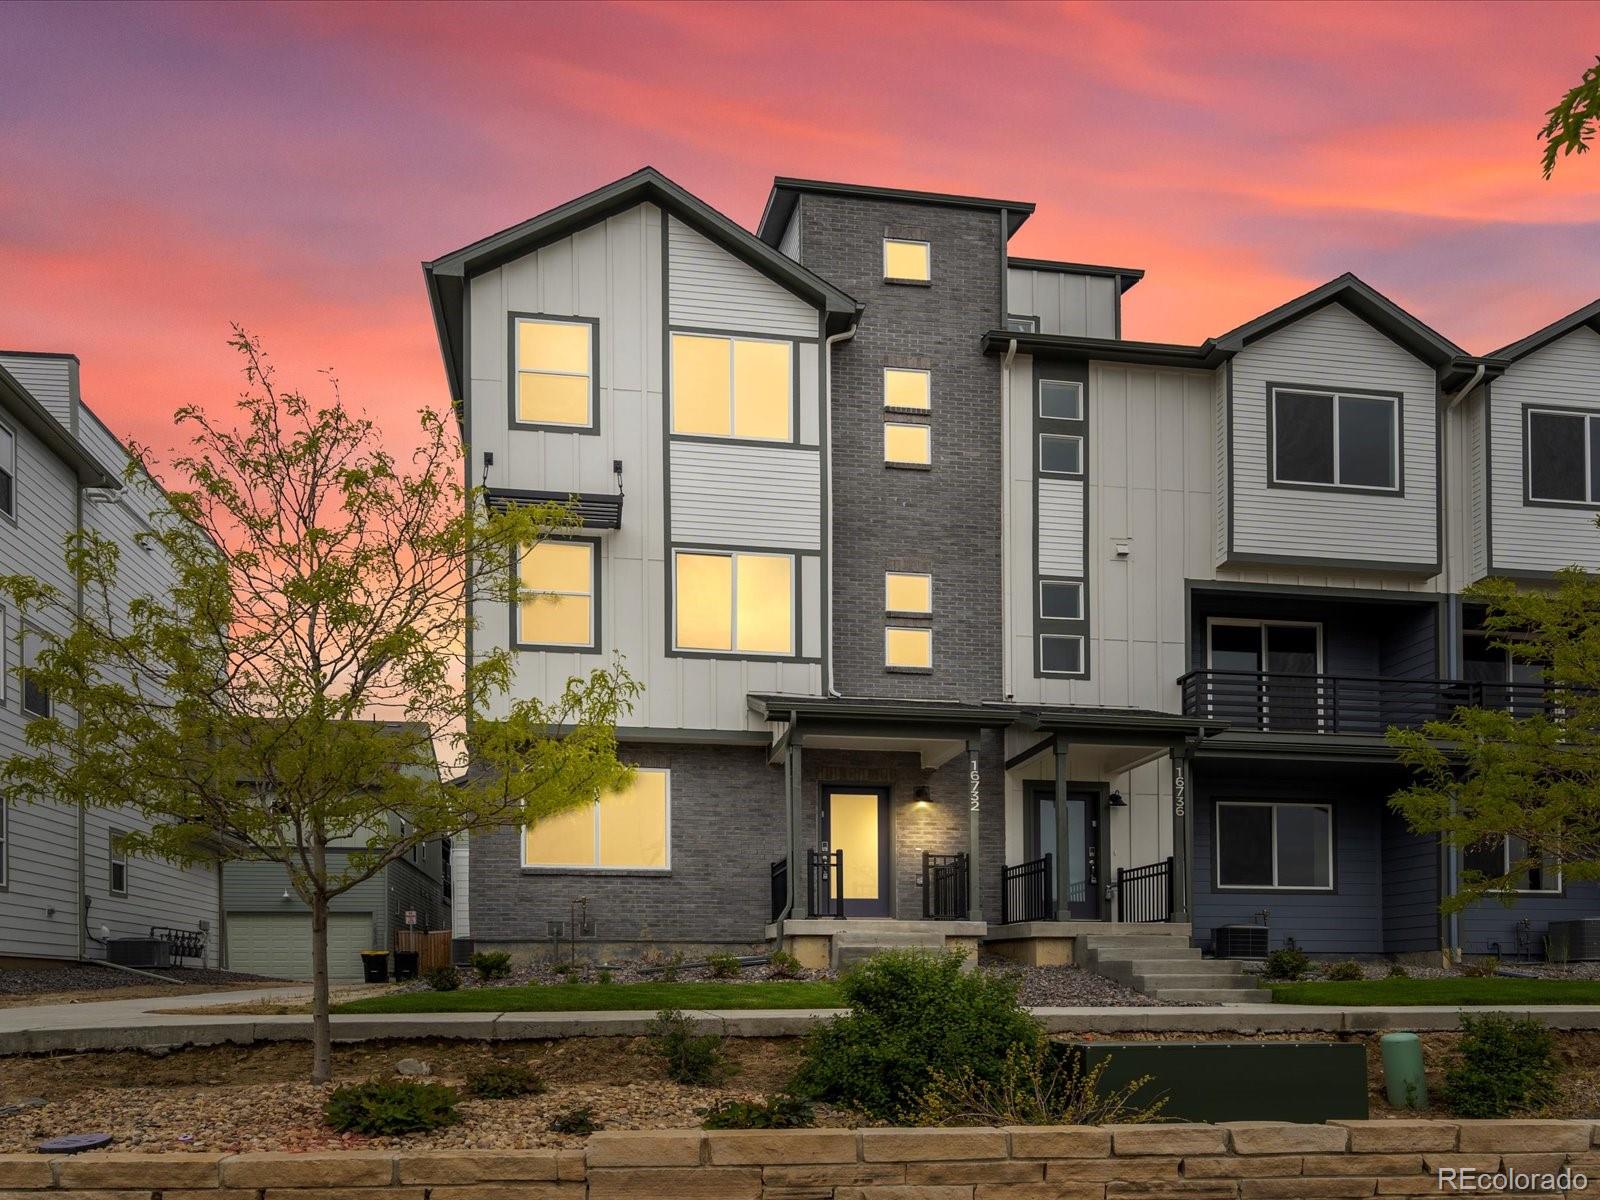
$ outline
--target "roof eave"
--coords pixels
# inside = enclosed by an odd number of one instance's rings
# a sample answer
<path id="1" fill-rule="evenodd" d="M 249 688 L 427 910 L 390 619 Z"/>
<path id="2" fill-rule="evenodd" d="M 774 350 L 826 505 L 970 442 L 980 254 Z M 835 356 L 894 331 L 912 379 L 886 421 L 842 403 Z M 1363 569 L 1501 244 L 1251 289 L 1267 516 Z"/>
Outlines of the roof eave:
<path id="1" fill-rule="evenodd" d="M 121 489 L 122 484 L 115 474 L 91 454 L 33 395 L 27 388 L 8 371 L 0 366 L 0 409 L 10 413 L 17 422 L 72 468 L 81 488 Z"/>
<path id="2" fill-rule="evenodd" d="M 1488 358 L 1505 360 L 1510 365 L 1581 327 L 1587 327 L 1600 334 L 1600 298 L 1519 339 L 1493 352 Z"/>
<path id="3" fill-rule="evenodd" d="M 1004 353 L 1014 341 L 1019 352 L 1042 357 L 1063 357 L 1190 369 L 1213 369 L 1232 355 L 1209 340 L 1197 346 L 1129 341 L 1122 339 L 1027 333 L 992 329 L 983 335 L 982 346 L 986 354 Z"/>

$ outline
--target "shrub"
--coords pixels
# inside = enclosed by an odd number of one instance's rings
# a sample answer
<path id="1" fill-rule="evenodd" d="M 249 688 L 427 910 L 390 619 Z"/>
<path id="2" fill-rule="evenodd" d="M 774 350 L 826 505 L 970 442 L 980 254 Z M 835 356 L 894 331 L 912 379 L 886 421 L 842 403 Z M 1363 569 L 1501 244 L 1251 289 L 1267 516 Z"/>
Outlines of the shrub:
<path id="1" fill-rule="evenodd" d="M 1038 1047 L 1042 1036 L 1039 1026 L 1017 1003 L 1018 980 L 1015 976 L 963 970 L 962 955 L 903 951 L 878 954 L 846 973 L 840 985 L 850 1013 L 817 1027 L 807 1039 L 806 1060 L 796 1080 L 801 1094 L 845 1104 L 880 1119 L 912 1119 L 920 1112 L 923 1096 L 936 1073 L 952 1077 L 966 1065 L 976 1081 L 999 1083 L 1008 1052 Z"/>
<path id="2" fill-rule="evenodd" d="M 1501 1013 L 1488 1013 L 1478 1016 L 1465 1012 L 1460 1015 L 1461 1034 L 1458 1045 L 1459 1061 L 1446 1072 L 1442 1092 L 1445 1103 L 1459 1116 L 1474 1118 L 1498 1118 L 1537 1109 L 1554 1099 L 1557 1068 L 1553 1035 L 1536 1018 L 1517 1018 Z"/>
<path id="3" fill-rule="evenodd" d="M 720 952 L 715 952 L 707 955 L 706 962 L 711 977 L 715 979 L 729 979 L 738 977 L 741 971 L 741 965 L 738 957 L 730 953 Z"/>
<path id="4" fill-rule="evenodd" d="M 468 1076 L 466 1083 L 467 1089 L 476 1098 L 493 1100 L 514 1098 L 519 1096 L 541 1094 L 547 1089 L 543 1079 L 528 1068 L 513 1064 L 501 1064 L 492 1066 Z"/>
<path id="5" fill-rule="evenodd" d="M 1475 960 L 1463 960 L 1460 965 L 1462 975 L 1473 978 L 1483 978 L 1495 976 L 1499 969 L 1499 959 L 1495 956 L 1488 956 Z"/>
<path id="6" fill-rule="evenodd" d="M 374 1081 L 340 1086 L 333 1091 L 326 1102 L 324 1113 L 327 1124 L 337 1131 L 389 1136 L 433 1130 L 456 1122 L 460 1118 L 455 1108 L 459 1098 L 454 1089 L 438 1084 L 407 1081 Z"/>
<path id="7" fill-rule="evenodd" d="M 433 990 L 442 992 L 457 990 L 461 985 L 462 980 L 459 972 L 454 966 L 444 966 L 431 969 L 424 974 L 424 980 L 428 987 Z"/>
<path id="8" fill-rule="evenodd" d="M 1396 962 L 1390 966 L 1386 976 L 1391 979 L 1404 978 L 1409 978 L 1409 973 L 1405 966 Z"/>
<path id="9" fill-rule="evenodd" d="M 1268 953 L 1264 961 L 1262 973 L 1262 977 L 1270 980 L 1293 981 L 1303 978 L 1308 972 L 1310 965 L 1309 956 L 1297 948 L 1285 947 Z"/>
<path id="10" fill-rule="evenodd" d="M 726 1079 L 729 1069 L 723 1051 L 722 1038 L 715 1035 L 696 1035 L 693 1031 L 693 1022 L 678 1010 L 661 1010 L 651 1024 L 647 1035 L 654 1051 L 665 1060 L 667 1077 L 674 1082 L 691 1086 L 713 1086 Z"/>
<path id="11" fill-rule="evenodd" d="M 501 951 L 480 951 L 472 954 L 471 965 L 481 980 L 487 980 L 507 978 L 511 973 L 511 956 L 509 952 Z"/>
<path id="12" fill-rule="evenodd" d="M 603 985 L 608 985 L 612 983 L 614 978 L 613 973 L 609 968 L 601 968 L 598 972 L 596 978 L 596 982 Z"/>
<path id="13" fill-rule="evenodd" d="M 1330 981 L 1341 982 L 1361 981 L 1365 979 L 1365 971 L 1359 963 L 1353 960 L 1347 960 L 1330 965 L 1325 972 L 1325 978 Z"/>
<path id="14" fill-rule="evenodd" d="M 1085 1073 L 1083 1055 L 1061 1046 L 1043 1043 L 1032 1046 L 1016 1045 L 1007 1052 L 997 1081 L 980 1079 L 966 1066 L 949 1075 L 936 1071 L 923 1098 L 921 1121 L 930 1124 L 997 1125 L 1070 1125 L 1137 1124 L 1160 1120 L 1166 1095 L 1139 1102 L 1137 1095 L 1154 1081 L 1152 1076 L 1139 1077 L 1108 1093 L 1102 1093 L 1101 1077 L 1111 1061 L 1106 1058 Z"/>
<path id="15" fill-rule="evenodd" d="M 548 1129 L 554 1133 L 581 1136 L 587 1136 L 604 1128 L 596 1121 L 592 1106 L 582 1105 L 564 1111 L 553 1118 Z"/>
<path id="16" fill-rule="evenodd" d="M 570 984 L 575 984 L 581 981 L 581 974 L 579 968 L 574 964 L 570 964 L 563 970 L 562 974 L 563 982 Z"/>
<path id="17" fill-rule="evenodd" d="M 709 1130 L 802 1128 L 811 1126 L 814 1118 L 813 1106 L 803 1099 L 790 1095 L 780 1095 L 756 1102 L 730 1100 L 717 1103 L 706 1111 L 702 1127 Z"/>
<path id="18" fill-rule="evenodd" d="M 676 982 L 684 959 L 682 950 L 674 952 L 663 959 L 658 974 L 659 979 L 664 982 Z"/>
<path id="19" fill-rule="evenodd" d="M 774 952 L 770 955 L 768 972 L 769 978 L 778 979 L 790 979 L 799 977 L 802 971 L 801 964 L 795 956 L 787 952 L 779 950 Z"/>

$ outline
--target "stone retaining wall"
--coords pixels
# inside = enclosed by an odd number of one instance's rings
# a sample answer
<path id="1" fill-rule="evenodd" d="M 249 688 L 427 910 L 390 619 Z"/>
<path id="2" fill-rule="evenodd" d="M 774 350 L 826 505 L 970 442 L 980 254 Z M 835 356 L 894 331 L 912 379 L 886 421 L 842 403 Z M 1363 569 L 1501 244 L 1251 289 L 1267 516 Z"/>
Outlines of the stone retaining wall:
<path id="1" fill-rule="evenodd" d="M 1562 1195 L 1541 1178 L 1569 1168 L 1600 1182 L 1596 1123 L 1585 1121 L 1469 1121 L 1391 1120 L 1302 1125 L 1270 1123 L 1081 1127 L 747 1131 L 652 1131 L 600 1133 L 576 1150 L 204 1154 L 98 1153 L 72 1157 L 0 1155 L 0 1200 L 447 1200 L 1095 1200 L 1346 1200 L 1452 1193 L 1438 1182 L 1441 1168 L 1488 1176 L 1511 1171 L 1531 1177 L 1512 1189 L 1524 1195 Z"/>

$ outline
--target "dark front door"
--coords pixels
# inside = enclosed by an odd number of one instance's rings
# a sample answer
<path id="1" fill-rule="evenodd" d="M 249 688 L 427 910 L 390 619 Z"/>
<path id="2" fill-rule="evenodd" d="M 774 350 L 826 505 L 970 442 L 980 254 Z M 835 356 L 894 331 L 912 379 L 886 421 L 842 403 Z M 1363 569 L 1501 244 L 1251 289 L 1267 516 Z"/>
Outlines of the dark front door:
<path id="1" fill-rule="evenodd" d="M 846 916 L 889 916 L 891 912 L 890 820 L 888 789 L 835 785 L 824 788 L 821 800 L 819 842 L 824 854 L 843 850 L 843 891 Z"/>
<path id="2" fill-rule="evenodd" d="M 1101 887 L 1099 857 L 1100 794 L 1097 790 L 1068 789 L 1064 813 L 1058 814 L 1053 784 L 1044 783 L 1033 786 L 1025 816 L 1026 857 L 1033 861 L 1050 852 L 1057 867 L 1053 899 L 1059 920 L 1090 920 L 1099 919 Z"/>

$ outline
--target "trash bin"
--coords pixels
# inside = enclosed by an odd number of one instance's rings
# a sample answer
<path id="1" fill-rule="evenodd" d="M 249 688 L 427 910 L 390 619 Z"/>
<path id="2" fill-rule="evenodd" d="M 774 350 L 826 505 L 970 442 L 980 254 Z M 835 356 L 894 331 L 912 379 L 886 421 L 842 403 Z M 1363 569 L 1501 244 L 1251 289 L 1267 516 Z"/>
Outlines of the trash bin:
<path id="1" fill-rule="evenodd" d="M 388 951 L 361 951 L 361 957 L 364 981 L 368 983 L 380 983 L 387 982 L 389 975 Z"/>
<path id="2" fill-rule="evenodd" d="M 412 980 L 418 978 L 419 968 L 419 953 L 415 951 L 404 951 L 396 950 L 394 954 L 394 976 L 397 981 Z"/>

